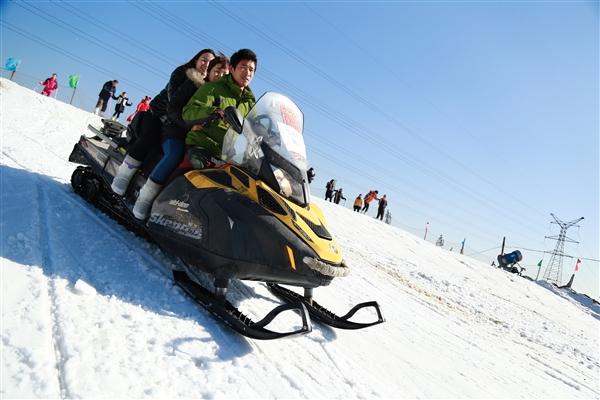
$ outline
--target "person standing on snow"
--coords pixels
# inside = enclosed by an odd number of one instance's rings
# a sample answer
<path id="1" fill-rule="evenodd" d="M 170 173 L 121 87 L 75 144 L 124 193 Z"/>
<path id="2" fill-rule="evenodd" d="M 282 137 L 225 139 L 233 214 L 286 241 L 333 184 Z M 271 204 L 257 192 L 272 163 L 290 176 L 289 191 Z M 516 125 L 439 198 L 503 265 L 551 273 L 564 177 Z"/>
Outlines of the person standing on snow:
<path id="1" fill-rule="evenodd" d="M 118 98 L 114 96 L 118 84 L 118 80 L 114 80 L 110 81 L 106 81 L 98 95 L 99 97 L 96 105 L 95 114 L 98 115 L 106 111 L 108 102 L 111 97 L 116 100 Z"/>
<path id="2" fill-rule="evenodd" d="M 366 214 L 369 208 L 370 203 L 374 201 L 375 200 L 379 200 L 379 198 L 377 198 L 378 191 L 376 190 L 374 191 L 369 191 L 367 195 L 365 196 L 364 201 L 364 206 L 361 212 Z"/>
<path id="3" fill-rule="evenodd" d="M 124 112 L 126 106 L 131 106 L 132 104 L 128 99 L 127 92 L 121 92 L 123 93 L 116 98 L 117 102 L 115 105 L 115 111 L 111 119 L 114 121 L 118 120 L 118 119 L 122 112 Z"/>
<path id="4" fill-rule="evenodd" d="M 151 97 L 147 96 L 145 96 L 136 107 L 136 110 L 132 114 L 127 117 L 127 122 L 131 122 L 135 116 L 139 113 L 148 111 L 150 108 L 150 103 Z"/>
<path id="5" fill-rule="evenodd" d="M 48 78 L 40 83 L 43 87 L 41 94 L 47 96 L 47 97 L 51 97 L 54 92 L 54 91 L 58 89 L 57 75 L 58 74 L 54 73 Z"/>
<path id="6" fill-rule="evenodd" d="M 353 209 L 356 212 L 360 212 L 361 208 L 362 208 L 363 204 L 362 194 L 359 194 L 357 198 L 356 198 L 354 202 Z"/>
<path id="7" fill-rule="evenodd" d="M 334 200 L 333 200 L 335 204 L 339 204 L 339 203 L 341 199 L 345 200 L 347 199 L 343 196 L 342 191 L 343 189 L 341 188 L 335 191 Z"/>
<path id="8" fill-rule="evenodd" d="M 307 170 L 307 175 L 308 183 L 310 184 L 314 179 L 316 175 L 316 174 L 313 167 L 312 167 Z"/>
<path id="9" fill-rule="evenodd" d="M 333 193 L 335 189 L 335 181 L 336 180 L 332 179 L 331 180 L 327 182 L 326 187 L 325 198 L 326 202 L 328 200 L 331 202 L 333 198 Z"/>
<path id="10" fill-rule="evenodd" d="M 387 201 L 385 193 L 383 196 L 379 201 L 377 216 L 375 217 L 376 219 L 378 218 L 381 220 L 383 220 L 384 213 L 387 206 Z"/>

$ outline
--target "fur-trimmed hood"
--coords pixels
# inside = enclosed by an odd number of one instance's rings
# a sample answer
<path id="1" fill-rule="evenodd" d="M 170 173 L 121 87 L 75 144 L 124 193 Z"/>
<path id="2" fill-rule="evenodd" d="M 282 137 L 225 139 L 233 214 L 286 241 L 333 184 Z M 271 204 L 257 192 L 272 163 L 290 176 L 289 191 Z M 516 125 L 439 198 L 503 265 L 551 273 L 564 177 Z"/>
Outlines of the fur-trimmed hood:
<path id="1" fill-rule="evenodd" d="M 198 87 L 202 86 L 205 82 L 205 81 L 201 74 L 194 68 L 188 68 L 185 73 L 186 73 L 187 78 L 194 82 L 195 86 Z"/>

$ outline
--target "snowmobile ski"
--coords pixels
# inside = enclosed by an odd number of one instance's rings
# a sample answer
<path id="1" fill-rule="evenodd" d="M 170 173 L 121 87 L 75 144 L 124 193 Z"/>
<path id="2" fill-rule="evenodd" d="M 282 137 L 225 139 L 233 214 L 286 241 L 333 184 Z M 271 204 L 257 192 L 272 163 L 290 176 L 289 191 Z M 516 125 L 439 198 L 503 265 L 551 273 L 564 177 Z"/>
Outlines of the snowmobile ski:
<path id="1" fill-rule="evenodd" d="M 305 293 L 310 294 L 303 296 L 284 287 L 275 283 L 267 283 L 267 286 L 271 292 L 286 301 L 295 303 L 300 302 L 305 305 L 310 315 L 325 324 L 336 328 L 345 329 L 360 329 L 379 324 L 385 322 L 378 304 L 375 300 L 358 304 L 343 316 L 339 316 L 322 306 L 312 299 L 312 289 L 305 289 Z M 358 310 L 372 306 L 376 311 L 378 317 L 377 321 L 366 323 L 348 321 Z"/>
<path id="2" fill-rule="evenodd" d="M 174 279 L 177 284 L 200 305 L 231 328 L 242 335 L 254 339 L 266 340 L 283 338 L 303 335 L 312 332 L 312 327 L 306 306 L 300 302 L 284 304 L 276 307 L 267 314 L 262 320 L 255 322 L 245 315 L 228 301 L 224 296 L 220 297 L 215 295 L 189 278 L 185 271 L 174 270 L 173 275 Z M 300 313 L 302 320 L 302 327 L 296 330 L 287 332 L 277 332 L 264 328 L 281 313 L 288 310 L 294 310 Z"/>

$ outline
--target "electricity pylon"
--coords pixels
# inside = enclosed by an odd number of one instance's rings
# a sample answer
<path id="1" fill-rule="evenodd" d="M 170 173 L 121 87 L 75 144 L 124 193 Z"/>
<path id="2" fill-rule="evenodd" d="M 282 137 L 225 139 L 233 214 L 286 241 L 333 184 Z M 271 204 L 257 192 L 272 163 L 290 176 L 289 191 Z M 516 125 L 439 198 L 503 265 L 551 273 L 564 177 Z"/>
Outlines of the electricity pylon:
<path id="1" fill-rule="evenodd" d="M 562 268 L 564 253 L 564 246 L 565 242 L 578 243 L 578 242 L 567 237 L 566 233 L 569 228 L 576 225 L 578 222 L 584 219 L 584 217 L 568 222 L 564 222 L 559 219 L 552 213 L 550 214 L 554 219 L 556 221 L 550 222 L 560 225 L 560 232 L 558 236 L 545 236 L 549 239 L 557 240 L 557 243 L 553 251 L 549 262 L 544 274 L 543 279 L 550 282 L 553 282 L 560 286 L 562 277 Z"/>

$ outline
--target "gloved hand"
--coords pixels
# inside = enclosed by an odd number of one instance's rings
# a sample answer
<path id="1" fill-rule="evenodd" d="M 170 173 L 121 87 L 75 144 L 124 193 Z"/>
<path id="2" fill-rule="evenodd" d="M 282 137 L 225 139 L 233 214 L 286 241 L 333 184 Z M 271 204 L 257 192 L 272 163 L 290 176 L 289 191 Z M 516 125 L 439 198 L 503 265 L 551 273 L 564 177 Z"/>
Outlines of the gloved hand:
<path id="1" fill-rule="evenodd" d="M 223 119 L 224 117 L 224 111 L 220 108 L 216 108 L 213 112 L 212 114 L 216 116 L 218 117 L 216 118 Z"/>

